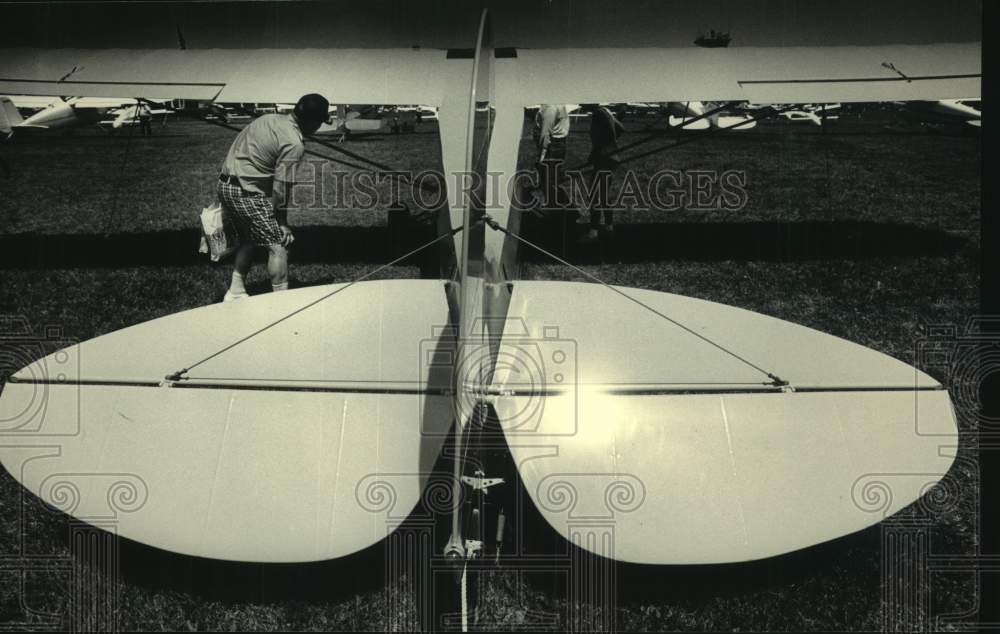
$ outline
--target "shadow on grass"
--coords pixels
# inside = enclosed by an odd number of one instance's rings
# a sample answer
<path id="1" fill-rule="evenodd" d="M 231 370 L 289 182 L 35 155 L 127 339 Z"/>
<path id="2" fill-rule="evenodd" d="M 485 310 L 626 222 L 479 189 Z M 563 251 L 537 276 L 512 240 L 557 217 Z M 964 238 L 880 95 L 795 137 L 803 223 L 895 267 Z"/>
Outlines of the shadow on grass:
<path id="1" fill-rule="evenodd" d="M 828 542 L 783 555 L 751 562 L 705 565 L 660 566 L 618 563 L 616 571 L 622 603 L 644 600 L 674 600 L 679 602 L 698 603 L 720 597 L 731 597 L 762 592 L 783 593 L 802 585 L 806 579 L 818 576 L 829 577 L 832 569 L 840 567 L 852 568 L 865 578 L 877 581 L 880 530 L 874 527 Z"/>
<path id="2" fill-rule="evenodd" d="M 574 263 L 613 262 L 623 263 L 672 260 L 706 261 L 745 260 L 768 261 L 798 261 L 839 258 L 855 259 L 900 256 L 945 256 L 954 254 L 967 243 L 967 239 L 941 231 L 900 224 L 857 221 L 752 222 L 716 223 L 625 223 L 615 225 L 613 234 L 605 234 L 596 242 L 585 244 L 579 241 L 587 229 L 587 225 L 565 223 L 557 217 L 541 219 L 525 213 L 522 235 L 542 247 Z M 552 259 L 527 246 L 521 246 L 522 261 L 550 263 Z"/>
<path id="3" fill-rule="evenodd" d="M 44 235 L 31 233 L 0 236 L 0 264 L 5 268 L 40 269 L 75 267 L 88 268 L 127 266 L 184 266 L 210 264 L 208 255 L 199 253 L 200 231 L 192 229 L 138 233 L 121 233 L 109 235 L 81 234 Z M 434 238 L 431 227 L 425 224 L 407 223 L 403 225 L 393 223 L 388 226 L 345 227 L 341 226 L 307 226 L 295 228 L 296 240 L 290 251 L 292 263 L 330 263 L 353 262 L 380 264 L 399 256 Z M 230 267 L 233 259 L 230 255 L 218 264 Z"/>
<path id="4" fill-rule="evenodd" d="M 594 244 L 578 244 L 587 226 L 550 219 L 541 220 L 526 213 L 523 223 L 522 236 L 574 263 L 682 260 L 705 261 L 742 260 L 785 261 L 837 258 L 861 258 L 895 256 L 944 256 L 956 253 L 967 240 L 941 231 L 898 224 L 850 221 L 707 223 L 641 223 L 616 225 L 613 238 L 606 237 Z M 199 233 L 195 228 L 173 231 L 104 235 L 55 235 L 21 234 L 0 236 L 0 266 L 7 268 L 36 269 L 82 267 L 205 265 L 210 260 L 198 251 Z M 297 228 L 292 254 L 293 263 L 385 263 L 433 239 L 432 225 L 405 222 L 373 227 L 307 226 Z M 435 271 L 438 257 L 431 248 L 406 263 Z M 525 261 L 548 262 L 549 258 L 524 245 L 520 254 Z"/>
<path id="5" fill-rule="evenodd" d="M 348 557 L 335 560 L 304 563 L 256 563 L 224 561 L 176 554 L 120 538 L 120 573 L 123 581 L 152 589 L 181 592 L 209 600 L 228 602 L 273 602 L 289 600 L 327 601 L 383 589 L 385 585 L 384 545 L 380 542 Z"/>

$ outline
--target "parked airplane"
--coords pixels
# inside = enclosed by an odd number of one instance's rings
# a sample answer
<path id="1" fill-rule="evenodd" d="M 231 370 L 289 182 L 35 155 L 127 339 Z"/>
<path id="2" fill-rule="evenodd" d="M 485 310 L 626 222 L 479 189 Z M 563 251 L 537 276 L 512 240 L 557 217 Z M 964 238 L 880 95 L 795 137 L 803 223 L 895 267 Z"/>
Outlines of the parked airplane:
<path id="1" fill-rule="evenodd" d="M 352 134 L 361 134 L 389 130 L 389 120 L 384 116 L 381 108 L 370 105 L 360 105 L 352 106 L 340 103 L 332 108 L 335 114 L 330 123 L 323 124 L 316 134 L 323 135 L 337 134 L 343 142 Z"/>
<path id="2" fill-rule="evenodd" d="M 4 106 L 5 121 L 0 121 L 0 132 L 9 135 L 17 131 L 43 131 L 66 130 L 88 125 L 98 124 L 110 114 L 114 114 L 115 118 L 110 124 L 114 129 L 122 126 L 127 121 L 117 121 L 124 105 L 126 110 L 131 106 L 133 113 L 138 100 L 132 98 L 75 97 L 65 98 L 57 97 L 11 96 L 0 98 L 0 102 L 14 107 Z M 18 113 L 22 109 L 37 109 L 37 111 L 25 118 Z M 156 109 L 155 113 L 166 113 L 165 109 Z"/>
<path id="3" fill-rule="evenodd" d="M 438 120 L 437 107 L 431 106 L 387 106 L 365 105 L 341 105 L 331 106 L 332 117 L 330 123 L 324 123 L 315 135 L 339 135 L 341 142 L 353 135 L 387 131 L 404 133 L 413 132 L 422 120 Z"/>
<path id="4" fill-rule="evenodd" d="M 839 119 L 839 115 L 841 108 L 841 103 L 830 103 L 826 104 L 799 104 L 797 108 L 793 109 L 783 109 L 777 114 L 791 122 L 807 122 L 819 126 L 823 125 L 824 119 L 828 121 Z M 748 104 L 748 109 L 755 111 L 774 106 L 779 104 Z"/>
<path id="5" fill-rule="evenodd" d="M 393 124 L 392 117 L 389 112 L 378 106 L 372 105 L 359 105 L 338 104 L 330 106 L 331 118 L 330 123 L 324 123 L 315 134 L 319 136 L 337 135 L 341 141 L 345 140 L 353 134 L 362 134 L 389 130 Z M 276 104 L 276 111 L 280 113 L 291 113 L 295 104 L 286 103 Z M 415 122 L 417 110 L 407 111 L 399 110 L 406 113 L 401 116 L 405 121 Z"/>
<path id="6" fill-rule="evenodd" d="M 822 126 L 822 120 L 818 115 L 812 112 L 804 110 L 789 110 L 779 113 L 779 115 L 791 122 L 808 122 L 818 126 Z"/>
<path id="7" fill-rule="evenodd" d="M 139 111 L 140 105 L 137 104 L 109 110 L 107 118 L 97 122 L 101 126 L 115 130 L 128 126 L 138 125 L 140 116 Z M 155 117 L 161 117 L 161 121 L 165 124 L 167 117 L 174 111 L 166 108 L 150 108 L 150 114 Z"/>
<path id="8" fill-rule="evenodd" d="M 413 105 L 411 106 L 400 106 L 396 109 L 400 112 L 411 112 L 416 115 L 418 122 L 427 121 L 436 121 L 438 118 L 438 108 L 434 106 L 422 105 Z"/>
<path id="9" fill-rule="evenodd" d="M 982 111 L 963 102 L 973 100 L 963 99 L 951 99 L 947 100 L 904 102 L 900 104 L 903 109 L 901 113 L 905 119 L 922 123 L 938 124 L 945 123 L 964 123 L 973 127 L 981 128 Z"/>
<path id="10" fill-rule="evenodd" d="M 671 127 L 681 127 L 686 130 L 706 130 L 714 128 L 725 128 L 735 130 L 748 130 L 755 127 L 756 123 L 751 116 L 745 114 L 725 111 L 712 113 L 712 110 L 717 108 L 719 104 L 692 101 L 688 102 L 667 102 L 668 122 Z"/>
<path id="11" fill-rule="evenodd" d="M 5 138 L 10 137 L 15 127 L 24 121 L 18 109 L 9 97 L 0 97 L 0 132 Z"/>

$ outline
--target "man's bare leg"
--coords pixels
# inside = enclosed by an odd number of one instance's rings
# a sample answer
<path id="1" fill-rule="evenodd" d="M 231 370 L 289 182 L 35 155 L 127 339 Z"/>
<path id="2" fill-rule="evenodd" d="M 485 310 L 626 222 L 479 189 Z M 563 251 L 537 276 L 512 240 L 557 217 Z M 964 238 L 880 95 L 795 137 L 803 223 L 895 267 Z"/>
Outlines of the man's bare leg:
<path id="1" fill-rule="evenodd" d="M 231 279 L 230 287 L 223 301 L 231 301 L 244 298 L 248 296 L 245 286 L 245 278 L 251 267 L 254 249 L 254 245 L 250 244 L 243 244 L 237 250 L 234 262 L 234 270 Z"/>
<path id="2" fill-rule="evenodd" d="M 268 271 L 271 278 L 271 282 L 273 291 L 278 291 L 287 290 L 288 286 L 288 249 L 281 244 L 269 246 Z"/>
<path id="3" fill-rule="evenodd" d="M 243 278 L 247 275 L 252 265 L 252 260 L 254 249 L 254 244 L 243 244 L 238 247 L 234 262 L 234 272 L 239 273 Z"/>

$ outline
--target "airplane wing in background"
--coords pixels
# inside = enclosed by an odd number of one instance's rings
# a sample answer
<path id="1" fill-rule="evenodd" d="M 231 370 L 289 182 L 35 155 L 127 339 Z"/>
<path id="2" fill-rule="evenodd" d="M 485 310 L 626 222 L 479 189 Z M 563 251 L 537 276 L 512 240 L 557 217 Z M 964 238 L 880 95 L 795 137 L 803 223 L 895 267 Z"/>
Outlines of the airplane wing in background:
<path id="1" fill-rule="evenodd" d="M 408 49 L 308 50 L 287 49 L 248 51 L 228 49 L 192 50 L 125 50 L 105 51 L 86 49 L 6 49 L 0 63 L 0 92 L 30 95 L 72 94 L 83 97 L 110 97 L 124 93 L 153 100 L 179 98 L 227 102 L 295 102 L 303 93 L 318 92 L 331 95 L 339 103 L 424 103 L 439 105 L 444 97 L 449 75 L 446 51 L 416 51 Z M 300 69 L 295 73 L 288 73 L 289 68 Z"/>
<path id="2" fill-rule="evenodd" d="M 233 66 L 240 56 L 240 52 L 231 50 L 187 51 L 147 49 L 119 50 L 72 49 L 6 49 L 0 61 L 0 92 L 30 95 L 72 95 L 84 97 L 115 97 L 124 94 L 151 99 L 169 99 L 175 97 L 205 100 L 213 100 L 223 86 Z"/>
<path id="3" fill-rule="evenodd" d="M 56 96 L 17 95 L 4 95 L 4 98 L 13 104 L 18 109 L 34 110 L 46 108 L 54 102 L 61 99 Z"/>
<path id="4" fill-rule="evenodd" d="M 518 51 L 518 60 L 497 60 L 498 99 L 509 93 L 524 97 L 525 103 L 545 103 L 619 101 L 745 101 L 761 103 L 789 103 L 943 99 L 963 94 L 966 89 L 978 96 L 982 74 L 979 43 L 913 46 L 732 48 L 726 49 L 562 49 Z M 882 64 L 892 64 L 904 77 Z"/>

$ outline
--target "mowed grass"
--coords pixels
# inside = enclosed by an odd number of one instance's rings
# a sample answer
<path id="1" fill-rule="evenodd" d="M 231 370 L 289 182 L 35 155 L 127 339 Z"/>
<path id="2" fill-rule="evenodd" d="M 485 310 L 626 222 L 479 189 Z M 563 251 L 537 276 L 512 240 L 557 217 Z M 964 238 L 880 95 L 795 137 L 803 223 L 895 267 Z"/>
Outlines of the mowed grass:
<path id="1" fill-rule="evenodd" d="M 0 209 L 2 233 L 78 234 L 131 233 L 198 228 L 198 212 L 216 199 L 217 178 L 235 131 L 210 123 L 188 118 L 171 118 L 166 125 L 156 124 L 151 139 L 126 130 L 111 134 L 92 127 L 38 138 L 20 138 L 0 149 L 14 174 L 4 181 Z M 350 185 L 360 171 L 343 163 L 364 164 L 310 140 L 306 149 L 341 161 L 322 168 L 322 159 L 307 155 L 309 184 L 296 194 L 297 205 L 291 219 L 296 226 L 327 225 L 371 226 L 385 223 L 385 204 L 374 204 L 365 211 L 339 204 L 335 209 L 321 208 L 320 201 L 351 200 L 362 195 Z M 395 169 L 416 172 L 429 169 L 440 171 L 440 147 L 435 122 L 427 122 L 416 132 L 401 139 L 385 133 L 360 136 L 344 146 L 350 151 L 386 163 Z M 389 183 L 372 183 L 381 200 L 390 194 Z M 321 136 L 320 140 L 333 142 L 333 137 Z M 313 174 L 322 186 L 312 183 Z"/>
<path id="2" fill-rule="evenodd" d="M 824 136 L 812 127 L 763 123 L 754 131 L 715 136 L 635 163 L 635 169 L 645 178 L 660 168 L 746 171 L 748 199 L 741 211 L 635 210 L 617 215 L 619 224 L 665 224 L 859 222 L 888 227 L 880 236 L 914 227 L 952 239 L 952 247 L 933 254 L 893 255 L 873 247 L 859 256 L 821 259 L 687 258 L 666 253 L 619 262 L 573 259 L 582 269 L 606 282 L 688 295 L 750 309 L 828 332 L 913 363 L 917 344 L 931 324 L 963 324 L 977 312 L 979 279 L 980 140 L 956 130 L 904 134 L 884 133 L 881 123 L 845 120 Z M 74 136 L 24 140 L 0 149 L 16 174 L 0 183 L 0 226 L 3 236 L 126 233 L 144 234 L 197 227 L 197 212 L 213 198 L 217 170 L 234 133 L 197 122 L 172 121 L 151 140 L 83 131 Z M 883 625 L 881 528 L 872 528 L 859 538 L 848 538 L 766 568 L 749 565 L 712 573 L 686 569 L 653 574 L 627 566 L 620 567 L 617 621 L 620 630 L 800 630 L 873 631 Z M 220 300 L 230 274 L 228 265 L 63 268 L 56 259 L 44 268 L 10 267 L 3 272 L 0 313 L 26 316 L 35 329 L 58 324 L 68 339 L 83 340 L 156 317 Z M 117 621 L 120 629 L 242 630 L 403 629 L 413 622 L 414 598 L 394 587 L 334 593 L 329 600 L 224 600 L 124 578 L 118 588 Z M 540 614 L 553 614 L 556 630 L 566 627 L 567 599 L 548 584 L 503 569 L 487 576 L 482 619 L 502 629 L 524 628 Z M 22 506 L 20 486 L 5 472 L 0 479 L 0 545 L 4 554 L 17 552 L 22 527 L 31 553 L 67 557 L 67 519 L 29 497 Z M 933 553 L 971 554 L 978 544 L 978 477 L 975 448 L 965 434 L 951 478 L 957 483 L 958 498 L 931 513 L 929 533 Z M 24 594 L 12 573 L 0 577 L 0 622 L 40 620 L 22 608 L 65 614 L 73 607 L 69 575 L 32 572 Z M 419 134 L 353 140 L 344 147 L 399 169 L 439 169 L 441 148 L 431 125 Z M 976 604 L 976 581 L 970 574 L 931 574 L 932 601 L 925 616 L 965 613 Z M 384 225 L 385 204 L 370 210 L 308 208 L 292 211 L 291 222 L 303 232 L 322 226 Z M 332 253 L 328 261 L 292 264 L 295 286 L 351 280 L 370 270 L 372 265 L 339 261 Z M 568 267 L 533 257 L 519 272 L 526 279 L 586 279 Z M 577 123 L 569 145 L 571 165 L 586 158 L 586 127 Z M 946 369 L 928 369 L 957 396 L 959 386 Z M 258 265 L 251 278 L 251 292 L 267 292 L 266 276 Z M 647 121 L 632 120 L 624 143 L 644 136 Z M 417 277 L 416 267 L 392 267 L 380 277 Z M 524 140 L 521 166 L 531 166 L 530 143 Z"/>

